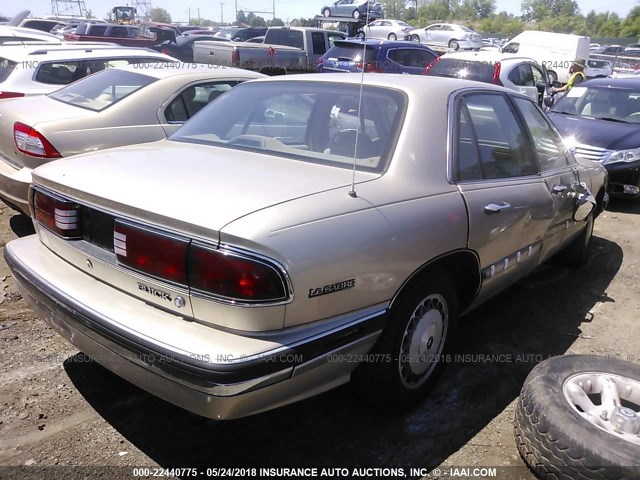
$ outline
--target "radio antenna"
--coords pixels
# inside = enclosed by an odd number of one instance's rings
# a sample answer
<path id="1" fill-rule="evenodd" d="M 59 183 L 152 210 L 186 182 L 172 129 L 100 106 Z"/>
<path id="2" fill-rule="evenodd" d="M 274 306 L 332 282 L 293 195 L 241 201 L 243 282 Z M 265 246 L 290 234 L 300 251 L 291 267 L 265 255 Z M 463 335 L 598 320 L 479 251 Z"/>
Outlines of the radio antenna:
<path id="1" fill-rule="evenodd" d="M 360 129 L 361 125 L 364 125 L 362 114 L 362 101 L 363 91 L 364 75 L 366 67 L 366 27 L 369 22 L 369 5 L 367 1 L 365 21 L 365 25 L 363 28 L 363 34 L 362 41 L 363 39 L 362 52 L 362 67 L 358 102 L 357 119 L 354 154 L 353 163 L 351 188 L 348 194 L 353 198 L 357 198 L 357 194 L 355 190 L 355 180 L 357 161 L 358 145 Z"/>

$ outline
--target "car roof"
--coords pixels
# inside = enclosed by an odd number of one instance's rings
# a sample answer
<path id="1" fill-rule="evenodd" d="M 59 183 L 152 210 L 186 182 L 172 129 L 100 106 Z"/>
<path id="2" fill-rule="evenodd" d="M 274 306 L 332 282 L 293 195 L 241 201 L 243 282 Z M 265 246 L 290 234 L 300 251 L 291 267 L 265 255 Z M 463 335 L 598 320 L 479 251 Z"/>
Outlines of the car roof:
<path id="1" fill-rule="evenodd" d="M 366 86 L 375 86 L 403 91 L 413 96 L 424 95 L 427 90 L 435 96 L 446 95 L 456 90 L 468 88 L 499 91 L 517 95 L 518 92 L 501 86 L 469 80 L 445 77 L 414 75 L 403 75 L 383 73 L 370 73 L 365 75 L 362 83 Z M 288 76 L 277 76 L 264 78 L 259 82 L 315 82 L 340 84 L 351 84 L 360 85 L 361 75 L 346 75 L 342 73 L 325 73 L 321 75 L 313 73 Z"/>
<path id="2" fill-rule="evenodd" d="M 581 84 L 580 86 L 588 86 L 609 87 L 640 88 L 640 78 L 630 77 L 622 77 L 620 78 L 602 78 L 592 79 L 588 81 Z"/>
<path id="3" fill-rule="evenodd" d="M 506 54 L 496 50 L 482 50 L 479 51 L 453 52 L 442 55 L 443 58 L 451 58 L 463 60 L 476 61 L 503 62 L 508 60 L 527 61 L 538 63 L 532 58 L 518 55 Z"/>
<path id="4" fill-rule="evenodd" d="M 266 76 L 254 71 L 244 69 L 222 66 L 206 64 L 186 63 L 177 63 L 177 68 L 172 67 L 170 64 L 155 68 L 159 64 L 152 62 L 148 62 L 137 65 L 129 65 L 112 68 L 114 69 L 134 72 L 143 74 L 154 78 L 161 79 L 190 74 L 201 76 L 208 73 L 213 76 L 219 75 L 229 77 L 261 78 Z"/>
<path id="5" fill-rule="evenodd" d="M 44 44 L 38 45 L 28 45 L 24 46 L 18 45 L 4 46 L 0 48 L 0 57 L 13 61 L 21 61 L 26 59 L 51 60 L 62 60 L 85 59 L 109 57 L 118 58 L 132 56 L 139 56 L 152 58 L 169 59 L 172 58 L 150 49 L 142 48 L 92 44 L 91 46 L 85 46 L 77 44 L 69 45 L 57 45 L 50 47 Z"/>

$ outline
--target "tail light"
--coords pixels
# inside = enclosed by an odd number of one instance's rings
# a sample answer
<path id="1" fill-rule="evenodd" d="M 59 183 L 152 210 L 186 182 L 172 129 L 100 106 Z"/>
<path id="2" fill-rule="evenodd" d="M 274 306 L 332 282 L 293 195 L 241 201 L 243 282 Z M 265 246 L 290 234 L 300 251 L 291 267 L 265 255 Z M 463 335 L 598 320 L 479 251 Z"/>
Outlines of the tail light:
<path id="1" fill-rule="evenodd" d="M 34 190 L 33 206 L 36 220 L 43 226 L 62 237 L 69 239 L 81 238 L 80 205 L 75 202 L 44 193 L 38 190 Z"/>
<path id="2" fill-rule="evenodd" d="M 229 299 L 250 302 L 259 302 L 283 300 L 287 297 L 284 279 L 278 270 L 273 266 L 261 260 L 224 251 L 212 249 L 198 244 L 192 244 L 190 249 L 188 262 L 189 268 L 189 284 L 192 289 L 202 292 L 209 293 Z"/>
<path id="3" fill-rule="evenodd" d="M 17 121 L 14 125 L 14 141 L 19 151 L 28 155 L 41 158 L 61 158 L 61 155 L 45 137 L 39 132 L 33 128 Z"/>
<path id="4" fill-rule="evenodd" d="M 187 284 L 186 262 L 189 240 L 166 235 L 162 233 L 117 221 L 114 228 L 114 252 L 117 257 L 118 263 L 152 276 L 182 284 Z"/>
<path id="5" fill-rule="evenodd" d="M 494 70 L 492 78 L 493 83 L 497 85 L 503 85 L 500 79 L 501 68 L 501 64 L 500 62 L 496 62 L 494 66 Z"/>
<path id="6" fill-rule="evenodd" d="M 384 69 L 378 66 L 376 62 L 367 62 L 364 66 L 364 72 L 379 73 L 384 73 Z M 363 63 L 361 62 L 357 62 L 355 67 L 359 70 L 363 70 Z"/>
<path id="7" fill-rule="evenodd" d="M 169 55 L 170 57 L 171 53 L 171 52 L 165 49 L 164 49 L 159 52 L 162 54 Z"/>
<path id="8" fill-rule="evenodd" d="M 437 57 L 430 63 L 429 63 L 422 73 L 424 75 L 428 75 L 430 70 L 435 64 L 441 60 L 441 57 Z"/>
<path id="9" fill-rule="evenodd" d="M 240 61 L 240 56 L 239 51 L 238 49 L 234 47 L 232 51 L 231 60 L 232 65 L 237 66 L 239 65 Z"/>
<path id="10" fill-rule="evenodd" d="M 0 91 L 0 100 L 5 99 L 18 98 L 23 97 L 26 95 L 24 93 L 16 92 Z"/>

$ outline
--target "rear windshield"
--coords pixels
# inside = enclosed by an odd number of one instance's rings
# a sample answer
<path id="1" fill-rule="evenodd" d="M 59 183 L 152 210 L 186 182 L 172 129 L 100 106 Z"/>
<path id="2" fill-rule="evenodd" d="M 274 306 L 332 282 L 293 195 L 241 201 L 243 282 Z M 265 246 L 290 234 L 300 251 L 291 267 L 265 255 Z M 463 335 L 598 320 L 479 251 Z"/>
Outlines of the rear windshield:
<path id="1" fill-rule="evenodd" d="M 95 111 L 101 111 L 107 108 L 135 92 L 156 81 L 158 79 L 143 74 L 114 69 L 110 69 L 85 78 L 48 95 L 49 97 L 64 103 Z"/>
<path id="2" fill-rule="evenodd" d="M 495 63 L 486 61 L 472 61 L 440 57 L 440 60 L 433 63 L 427 72 L 428 75 L 437 76 L 459 78 L 491 83 L 492 82 L 495 69 Z"/>
<path id="3" fill-rule="evenodd" d="M 131 64 L 140 64 L 142 67 L 147 66 L 151 67 L 158 63 L 172 63 L 176 61 L 169 56 L 165 61 L 161 58 L 139 58 L 92 59 L 90 60 L 67 60 L 52 62 L 44 62 L 40 63 L 35 77 L 35 81 L 42 83 L 53 85 L 67 85 L 75 81 L 97 72 L 108 68 L 125 66 Z"/>
<path id="4" fill-rule="evenodd" d="M 302 49 L 304 49 L 303 32 L 301 31 L 285 29 L 268 29 L 264 43 L 271 43 L 281 45 L 290 46 Z"/>
<path id="5" fill-rule="evenodd" d="M 0 58 L 0 83 L 4 82 L 9 76 L 16 67 L 17 63 L 4 58 Z"/>
<path id="6" fill-rule="evenodd" d="M 342 42 L 337 42 L 325 55 L 326 58 L 346 61 L 362 62 L 363 47 L 362 44 Z M 376 56 L 377 50 L 370 46 L 365 46 L 365 63 L 376 61 Z"/>
<path id="7" fill-rule="evenodd" d="M 176 141 L 213 145 L 236 150 L 254 151 L 272 156 L 349 169 L 354 167 L 354 156 L 358 170 L 380 172 L 384 170 L 395 149 L 399 131 L 402 127 L 407 101 L 405 94 L 400 90 L 368 86 L 362 87 L 362 98 L 359 102 L 360 85 L 330 84 L 319 82 L 290 80 L 278 82 L 251 82 L 235 87 L 211 103 L 192 118 L 169 139 Z"/>

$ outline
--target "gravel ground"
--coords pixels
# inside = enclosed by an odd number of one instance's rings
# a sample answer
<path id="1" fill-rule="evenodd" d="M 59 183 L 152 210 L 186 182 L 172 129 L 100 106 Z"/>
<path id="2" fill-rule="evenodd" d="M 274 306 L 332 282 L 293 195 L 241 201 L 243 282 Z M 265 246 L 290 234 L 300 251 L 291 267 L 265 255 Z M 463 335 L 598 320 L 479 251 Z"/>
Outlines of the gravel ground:
<path id="1" fill-rule="evenodd" d="M 36 317 L 20 297 L 5 262 L 0 264 L 0 478 L 25 478 L 25 471 L 6 467 L 29 466 L 34 478 L 71 478 L 70 472 L 81 472 L 80 478 L 132 478 L 132 466 L 164 467 L 219 466 L 250 467 L 278 466 L 403 467 L 408 476 L 410 467 L 439 468 L 458 478 L 492 478 L 472 467 L 499 467 L 499 479 L 534 480 L 517 453 L 513 437 L 512 419 L 516 399 L 527 373 L 542 359 L 567 353 L 607 355 L 640 362 L 640 247 L 635 238 L 640 227 L 640 203 L 617 202 L 597 220 L 590 260 L 583 269 L 573 270 L 553 264 L 543 267 L 462 320 L 451 360 L 431 395 L 414 410 L 398 414 L 382 413 L 366 406 L 345 386 L 306 401 L 249 418 L 220 423 L 198 417 L 145 393 L 83 356 Z M 32 232 L 30 220 L 3 206 L 0 210 L 0 245 Z M 123 467 L 119 469 L 70 469 L 63 466 Z"/>

